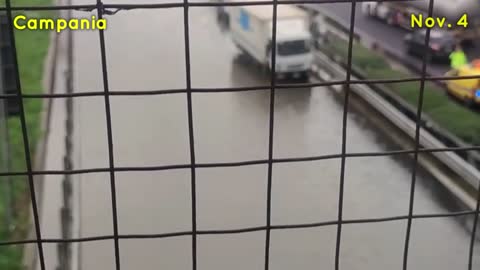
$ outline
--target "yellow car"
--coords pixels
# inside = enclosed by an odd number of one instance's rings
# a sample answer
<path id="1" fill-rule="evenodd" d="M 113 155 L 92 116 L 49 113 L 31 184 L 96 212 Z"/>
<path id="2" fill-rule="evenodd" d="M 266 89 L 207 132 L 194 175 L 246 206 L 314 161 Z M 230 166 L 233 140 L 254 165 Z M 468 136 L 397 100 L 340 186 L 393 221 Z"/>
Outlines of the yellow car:
<path id="1" fill-rule="evenodd" d="M 447 89 L 447 93 L 463 101 L 468 105 L 480 104 L 480 68 L 475 68 L 467 64 L 466 66 L 456 69 L 450 71 L 445 74 L 448 76 L 478 76 L 479 78 L 468 79 L 454 80 L 446 80 Z"/>

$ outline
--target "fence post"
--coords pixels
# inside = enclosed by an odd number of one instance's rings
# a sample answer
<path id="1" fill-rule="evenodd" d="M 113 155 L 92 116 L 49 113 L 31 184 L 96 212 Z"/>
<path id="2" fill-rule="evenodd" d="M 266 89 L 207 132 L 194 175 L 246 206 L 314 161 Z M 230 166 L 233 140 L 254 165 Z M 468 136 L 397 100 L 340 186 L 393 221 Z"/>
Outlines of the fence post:
<path id="1" fill-rule="evenodd" d="M 0 103 L 0 167 L 2 172 L 11 172 L 10 149 L 9 131 L 8 127 L 9 103 L 8 99 L 2 99 Z M 4 221 L 8 230 L 12 229 L 12 221 L 13 193 L 12 180 L 10 176 L 3 177 L 4 181 L 0 182 L 3 186 L 3 194 L 5 206 Z M 7 94 L 9 91 L 4 79 L 5 66 L 5 54 L 8 53 L 8 39 L 4 39 L 6 31 L 4 27 L 0 27 L 0 90 L 0 94 Z M 3 22 L 5 14 L 2 12 L 0 15 L 0 22 Z"/>

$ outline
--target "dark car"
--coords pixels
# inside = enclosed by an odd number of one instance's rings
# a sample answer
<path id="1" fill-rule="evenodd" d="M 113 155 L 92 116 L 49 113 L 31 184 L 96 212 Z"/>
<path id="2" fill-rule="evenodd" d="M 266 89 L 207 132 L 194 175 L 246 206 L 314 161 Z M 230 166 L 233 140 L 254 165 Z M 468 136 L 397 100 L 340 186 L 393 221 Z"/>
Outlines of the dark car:
<path id="1" fill-rule="evenodd" d="M 430 30 L 430 40 L 428 48 L 425 46 L 426 30 L 422 29 L 413 32 L 406 35 L 404 39 L 407 47 L 407 52 L 412 55 L 422 56 L 428 51 L 430 51 L 431 60 L 441 61 L 443 62 L 448 61 L 450 53 L 455 49 L 456 41 L 453 35 L 446 31 L 434 29 Z"/>

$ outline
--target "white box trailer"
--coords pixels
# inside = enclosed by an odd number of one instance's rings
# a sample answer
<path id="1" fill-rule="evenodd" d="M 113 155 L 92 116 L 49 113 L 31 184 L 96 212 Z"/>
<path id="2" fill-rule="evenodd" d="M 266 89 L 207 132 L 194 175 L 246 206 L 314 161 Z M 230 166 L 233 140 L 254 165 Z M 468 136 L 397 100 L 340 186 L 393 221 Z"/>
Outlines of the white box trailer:
<path id="1" fill-rule="evenodd" d="M 280 77 L 291 75 L 294 77 L 302 77 L 307 78 L 312 65 L 313 55 L 311 44 L 311 35 L 308 29 L 308 14 L 298 7 L 286 5 L 277 5 L 277 12 L 276 51 L 276 65 L 275 72 Z M 239 49 L 250 56 L 262 65 L 271 70 L 272 28 L 273 7 L 270 5 L 257 5 L 255 6 L 230 6 L 228 10 L 232 40 Z"/>

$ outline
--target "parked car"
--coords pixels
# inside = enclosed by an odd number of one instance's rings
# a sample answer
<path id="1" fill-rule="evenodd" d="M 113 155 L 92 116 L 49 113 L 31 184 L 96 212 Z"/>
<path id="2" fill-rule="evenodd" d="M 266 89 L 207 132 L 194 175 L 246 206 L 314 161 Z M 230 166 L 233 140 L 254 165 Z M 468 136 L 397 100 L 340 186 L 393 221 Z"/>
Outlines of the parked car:
<path id="1" fill-rule="evenodd" d="M 474 79 L 448 80 L 446 81 L 447 89 L 448 94 L 457 98 L 461 100 L 469 106 L 478 105 L 480 104 L 480 79 Z M 469 65 L 465 65 L 464 67 L 457 69 L 452 70 L 446 73 L 447 76 L 457 76 L 461 77 L 466 76 L 480 76 L 480 68 Z"/>
<path id="2" fill-rule="evenodd" d="M 446 31 L 441 30 L 437 29 L 431 29 L 430 34 L 430 40 L 428 48 L 425 47 L 426 29 L 422 29 L 413 32 L 406 35 L 404 39 L 407 47 L 407 52 L 412 55 L 423 56 L 428 51 L 430 51 L 431 60 L 436 60 L 444 62 L 448 62 L 450 53 L 455 49 L 456 40 L 452 34 Z"/>

